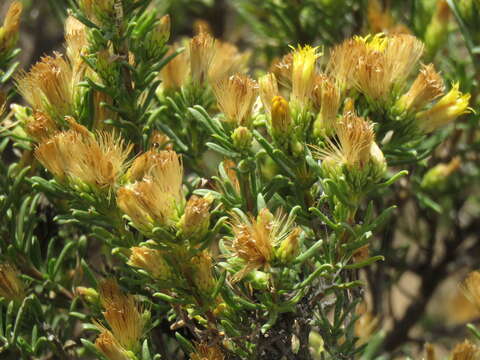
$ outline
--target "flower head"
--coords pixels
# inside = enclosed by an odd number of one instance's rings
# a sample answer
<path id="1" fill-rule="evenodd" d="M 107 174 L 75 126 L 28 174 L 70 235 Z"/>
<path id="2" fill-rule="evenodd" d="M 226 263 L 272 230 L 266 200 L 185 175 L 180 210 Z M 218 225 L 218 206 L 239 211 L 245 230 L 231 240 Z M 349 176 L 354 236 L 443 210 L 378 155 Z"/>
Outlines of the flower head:
<path id="1" fill-rule="evenodd" d="M 143 246 L 139 247 L 131 247 L 131 254 L 128 263 L 131 266 L 142 269 L 146 271 L 154 278 L 158 280 L 165 281 L 171 281 L 174 277 L 171 267 L 165 259 L 164 254 L 159 250 L 153 249 Z"/>
<path id="2" fill-rule="evenodd" d="M 182 188 L 183 168 L 180 158 L 174 151 L 158 151 L 153 150 L 146 153 L 135 160 L 127 175 L 130 180 L 135 182 L 119 189 L 117 193 L 117 203 L 121 210 L 130 217 L 136 226 L 145 231 L 149 231 L 155 226 L 174 226 L 178 220 L 178 209 L 183 207 L 184 200 Z"/>
<path id="3" fill-rule="evenodd" d="M 268 267 L 276 258 L 275 248 L 291 235 L 294 230 L 292 219 L 287 219 L 281 212 L 274 216 L 268 209 L 264 208 L 260 212 L 256 218 L 247 219 L 235 213 L 233 214 L 232 229 L 234 234 L 234 238 L 231 245 L 232 252 L 245 262 L 245 267 L 239 272 L 235 276 L 234 280 L 240 280 L 251 271 L 257 269 L 264 267 Z"/>
<path id="4" fill-rule="evenodd" d="M 101 283 L 100 288 L 100 300 L 102 305 L 105 310 L 103 313 L 104 317 L 108 324 L 114 337 L 123 348 L 133 351 L 139 347 L 139 341 L 143 334 L 145 322 L 141 309 L 132 295 L 123 293 L 115 280 L 109 279 Z"/>
<path id="5" fill-rule="evenodd" d="M 198 343 L 195 347 L 195 352 L 194 352 L 190 354 L 190 360 L 224 360 L 225 358 L 222 352 L 218 346 L 213 345 L 209 345 L 205 343 Z"/>
<path id="6" fill-rule="evenodd" d="M 35 150 L 35 156 L 52 174 L 60 180 L 66 179 L 74 183 L 81 182 L 93 188 L 100 189 L 112 189 L 124 171 L 127 158 L 132 149 L 132 145 L 126 145 L 123 139 L 111 132 L 99 132 L 95 134 L 91 133 L 85 128 L 70 119 L 72 129 L 57 133 L 53 136 L 42 141 Z"/>
<path id="7" fill-rule="evenodd" d="M 257 87 L 256 82 L 245 75 L 237 74 L 221 80 L 213 85 L 214 92 L 220 109 L 225 115 L 226 121 L 237 126 L 244 126 L 249 127 L 251 124 L 251 115 L 257 94 Z"/>
<path id="8" fill-rule="evenodd" d="M 2 27 L 0 27 L 0 56 L 5 55 L 14 48 L 18 39 L 19 26 L 21 14 L 23 10 L 23 6 L 21 2 L 15 0 L 10 6 L 8 10 L 5 18 Z"/>
<path id="9" fill-rule="evenodd" d="M 308 102 L 312 92 L 314 84 L 316 65 L 317 58 L 321 55 L 317 52 L 317 48 L 313 48 L 307 45 L 308 46 L 300 47 L 293 52 L 292 73 L 292 100 L 297 102 L 302 105 L 306 105 Z"/>
<path id="10" fill-rule="evenodd" d="M 402 110 L 411 111 L 418 111 L 443 94 L 445 89 L 443 80 L 440 75 L 436 72 L 433 64 L 423 65 L 422 69 L 409 90 L 398 100 L 398 105 Z"/>
<path id="11" fill-rule="evenodd" d="M 269 73 L 259 78 L 258 84 L 259 82 L 259 92 L 260 98 L 267 113 L 270 113 L 271 111 L 272 104 L 274 97 L 279 95 L 278 83 L 274 74 L 273 73 Z"/>
<path id="12" fill-rule="evenodd" d="M 185 48 L 182 52 L 178 54 L 164 66 L 160 72 L 160 75 L 164 89 L 171 89 L 175 90 L 181 88 L 187 81 L 188 77 L 190 73 L 190 59 L 189 50 Z M 180 45 L 174 45 L 169 51 L 168 55 L 170 55 L 177 51 Z"/>
<path id="13" fill-rule="evenodd" d="M 107 359 L 112 360 L 130 360 L 131 358 L 126 350 L 122 346 L 115 338 L 111 332 L 105 329 L 104 329 L 97 338 L 95 342 L 95 345 L 98 350 L 103 353 Z"/>
<path id="14" fill-rule="evenodd" d="M 205 197 L 200 197 L 193 195 L 186 204 L 183 216 L 180 220 L 178 225 L 184 237 L 193 241 L 200 240 L 204 237 L 208 230 L 210 223 L 210 208 L 213 198 L 207 196 Z"/>
<path id="15" fill-rule="evenodd" d="M 215 40 L 209 33 L 202 32 L 191 39 L 190 44 L 190 58 L 191 74 L 193 82 L 199 84 L 203 84 L 208 78 L 208 74 L 214 55 L 214 48 Z"/>
<path id="16" fill-rule="evenodd" d="M 22 72 L 16 79 L 19 91 L 28 103 L 35 109 L 47 114 L 56 121 L 62 122 L 65 116 L 74 114 L 75 100 L 78 85 L 83 75 L 83 71 L 74 71 L 69 61 L 64 58 L 61 54 L 55 53 L 53 57 L 48 55 L 44 57 L 32 67 L 28 73 Z"/>
<path id="17" fill-rule="evenodd" d="M 2 297 L 9 301 L 13 301 L 20 302 L 25 298 L 25 292 L 24 285 L 19 276 L 20 275 L 17 269 L 13 266 L 7 263 L 2 263 L 4 264 L 0 264 L 0 297 Z"/>
<path id="18" fill-rule="evenodd" d="M 472 344 L 467 340 L 466 339 L 463 343 L 457 344 L 451 353 L 451 359 L 454 360 L 473 360 L 477 359 L 480 354 L 480 350 L 476 345 Z"/>
<path id="19" fill-rule="evenodd" d="M 209 81 L 213 84 L 233 74 L 244 72 L 246 64 L 250 56 L 248 53 L 241 53 L 236 46 L 230 43 L 217 40 L 215 40 L 214 53 L 208 72 Z"/>
<path id="20" fill-rule="evenodd" d="M 455 83 L 450 91 L 445 95 L 435 104 L 429 109 L 421 112 L 417 114 L 417 124 L 421 130 L 427 133 L 435 131 L 435 130 L 452 122 L 460 115 L 471 112 L 468 106 L 470 98 L 470 94 L 464 94 L 459 91 L 459 84 Z"/>
<path id="21" fill-rule="evenodd" d="M 340 90 L 332 79 L 324 75 L 316 85 L 315 92 L 319 94 L 316 96 L 318 105 L 320 109 L 314 124 L 314 131 L 316 136 L 325 135 L 330 136 L 334 130 L 337 118 L 337 114 L 340 107 Z"/>

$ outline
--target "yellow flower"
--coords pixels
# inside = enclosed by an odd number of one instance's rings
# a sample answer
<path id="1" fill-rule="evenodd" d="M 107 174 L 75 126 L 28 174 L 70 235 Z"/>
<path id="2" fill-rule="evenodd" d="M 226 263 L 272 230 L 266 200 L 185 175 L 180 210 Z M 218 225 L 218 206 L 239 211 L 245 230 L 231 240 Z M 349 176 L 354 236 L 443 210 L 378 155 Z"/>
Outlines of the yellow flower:
<path id="1" fill-rule="evenodd" d="M 182 188 L 183 168 L 180 158 L 174 151 L 150 151 L 138 158 L 134 163 L 129 171 L 129 178 L 132 180 L 140 180 L 119 189 L 117 193 L 117 203 L 121 210 L 131 218 L 133 223 L 140 229 L 147 232 L 156 226 L 174 226 L 178 220 L 178 210 L 183 208 L 184 200 Z"/>
<path id="2" fill-rule="evenodd" d="M 134 351 L 140 346 L 139 342 L 143 334 L 145 324 L 145 320 L 140 307 L 137 303 L 132 295 L 123 293 L 115 280 L 109 279 L 100 284 L 100 300 L 102 305 L 105 310 L 103 313 L 104 317 L 108 324 L 114 337 L 123 348 Z M 103 330 L 101 326 L 99 327 Z"/>
<path id="3" fill-rule="evenodd" d="M 479 358 L 480 352 L 478 347 L 472 344 L 467 340 L 466 339 L 463 343 L 457 344 L 451 353 L 451 360 L 475 360 Z"/>
<path id="4" fill-rule="evenodd" d="M 335 131 L 339 140 L 337 142 L 327 138 L 327 145 L 324 149 L 320 149 L 318 153 L 319 157 L 323 160 L 329 159 L 335 163 L 362 167 L 371 159 L 371 148 L 374 141 L 374 136 L 373 125 L 368 121 L 363 118 L 359 117 L 352 113 L 346 113 L 343 117 L 335 126 Z"/>
<path id="5" fill-rule="evenodd" d="M 180 220 L 178 226 L 181 230 L 182 236 L 193 241 L 200 240 L 204 237 L 208 230 L 210 223 L 210 207 L 214 199 L 208 196 L 202 198 L 194 195 L 192 195 L 186 204 L 183 216 Z"/>
<path id="6" fill-rule="evenodd" d="M 316 64 L 317 59 L 320 55 L 317 51 L 317 49 L 307 45 L 305 47 L 300 47 L 293 52 L 292 73 L 292 91 L 291 100 L 296 102 L 302 106 L 306 106 L 308 103 L 313 89 L 315 76 Z"/>
<path id="7" fill-rule="evenodd" d="M 190 60 L 189 49 L 186 49 L 177 55 L 162 68 L 160 75 L 164 89 L 169 89 L 176 90 L 180 88 L 185 85 L 188 79 L 190 72 Z M 172 55 L 174 51 L 178 50 L 180 46 L 178 44 L 172 46 L 167 55 Z"/>
<path id="8" fill-rule="evenodd" d="M 65 22 L 65 34 L 66 54 L 71 64 L 75 67 L 81 66 L 83 60 L 81 57 L 85 52 L 89 45 L 87 31 L 86 26 L 74 17 L 70 15 L 67 18 Z"/>
<path id="9" fill-rule="evenodd" d="M 259 92 L 260 98 L 267 113 L 271 112 L 272 103 L 275 96 L 279 95 L 278 84 L 275 76 L 273 73 L 269 73 L 259 78 Z"/>
<path id="10" fill-rule="evenodd" d="M 433 64 L 424 65 L 408 92 L 403 95 L 398 101 L 397 105 L 401 110 L 412 111 L 418 111 L 443 94 L 445 89 L 443 81 L 440 75 L 436 72 Z"/>
<path id="11" fill-rule="evenodd" d="M 191 74 L 193 82 L 197 84 L 203 84 L 208 78 L 208 74 L 214 55 L 214 48 L 215 40 L 209 33 L 202 32 L 191 39 L 190 44 L 190 58 Z"/>
<path id="12" fill-rule="evenodd" d="M 220 109 L 225 115 L 225 120 L 237 126 L 241 126 L 250 127 L 251 123 L 251 115 L 257 94 L 257 86 L 256 82 L 245 75 L 237 74 L 221 80 L 214 84 L 213 87 L 214 93 Z"/>
<path id="13" fill-rule="evenodd" d="M 246 64 L 250 56 L 250 53 L 241 53 L 236 46 L 230 43 L 217 40 L 215 40 L 214 53 L 208 72 L 208 76 L 210 83 L 214 84 L 223 79 L 236 73 L 241 73 L 245 71 Z"/>
<path id="14" fill-rule="evenodd" d="M 253 270 L 269 266 L 275 259 L 275 253 L 274 249 L 294 232 L 293 221 L 286 218 L 282 213 L 278 213 L 275 217 L 268 209 L 264 208 L 260 212 L 256 218 L 246 219 L 235 213 L 233 215 L 232 228 L 234 236 L 231 246 L 233 254 L 241 259 L 245 261 L 245 267 L 235 275 L 234 281 L 238 281 Z"/>
<path id="15" fill-rule="evenodd" d="M 289 105 L 288 101 L 281 96 L 276 96 L 272 99 L 271 112 L 271 126 L 273 133 L 274 137 L 288 137 L 291 135 L 290 132 L 292 122 Z"/>
<path id="16" fill-rule="evenodd" d="M 17 42 L 18 38 L 20 19 L 23 9 L 22 3 L 18 1 L 14 1 L 10 6 L 8 10 L 5 18 L 2 27 L 0 27 L 0 55 L 7 55 L 8 52 L 13 49 Z"/>
<path id="17" fill-rule="evenodd" d="M 56 123 L 47 115 L 39 111 L 35 111 L 32 116 L 25 118 L 22 125 L 26 133 L 36 141 L 39 142 L 44 141 L 51 137 L 59 131 Z"/>
<path id="18" fill-rule="evenodd" d="M 75 102 L 75 97 L 79 90 L 77 85 L 82 79 L 85 67 L 75 68 L 59 53 L 54 53 L 54 56 L 45 56 L 40 61 L 33 65 L 28 73 L 22 71 L 16 79 L 18 90 L 25 99 L 33 108 L 47 114 L 56 121 L 61 122 L 65 116 L 74 114 Z"/>
<path id="19" fill-rule="evenodd" d="M 322 78 L 321 84 L 316 85 L 320 87 L 316 91 L 320 93 L 319 96 L 320 110 L 314 123 L 314 134 L 317 136 L 330 136 L 334 131 L 337 118 L 337 114 L 340 107 L 340 91 L 333 80 L 326 76 Z"/>
<path id="20" fill-rule="evenodd" d="M 225 358 L 222 352 L 218 346 L 214 345 L 209 345 L 205 343 L 198 343 L 195 347 L 195 352 L 190 354 L 190 360 L 224 360 Z"/>
<path id="21" fill-rule="evenodd" d="M 466 297 L 476 306 L 480 309 L 480 271 L 474 271 L 469 273 L 467 277 L 464 281 L 462 285 L 463 290 Z"/>
<path id="22" fill-rule="evenodd" d="M 143 246 L 141 247 L 131 247 L 131 254 L 129 258 L 128 265 L 135 267 L 140 268 L 146 271 L 154 278 L 159 280 L 168 281 L 172 281 L 174 277 L 170 266 L 165 259 L 162 251 Z"/>
<path id="23" fill-rule="evenodd" d="M 9 301 L 13 301 L 20 302 L 25 298 L 25 292 L 24 285 L 19 276 L 20 275 L 17 269 L 13 266 L 7 263 L 2 263 L 4 264 L 0 264 L 0 297 L 2 297 Z"/>
<path id="24" fill-rule="evenodd" d="M 131 358 L 128 353 L 115 338 L 111 332 L 104 329 L 101 333 L 97 338 L 95 342 L 95 345 L 98 350 L 104 354 L 107 359 L 112 360 L 130 360 Z"/>
<path id="25" fill-rule="evenodd" d="M 123 172 L 127 158 L 133 147 L 132 145 L 125 145 L 124 140 L 112 132 L 99 132 L 95 134 L 90 133 L 87 129 L 70 119 L 71 130 L 57 133 L 52 137 L 42 141 L 35 151 L 35 156 L 51 173 L 61 181 L 66 178 L 73 183 L 81 182 L 95 189 L 112 189 Z"/>
<path id="26" fill-rule="evenodd" d="M 455 83 L 450 91 L 445 95 L 435 104 L 429 109 L 421 112 L 417 114 L 417 124 L 421 130 L 427 133 L 432 132 L 439 128 L 452 122 L 461 115 L 470 112 L 470 108 L 468 106 L 470 98 L 470 94 L 464 94 L 459 91 L 459 84 Z"/>

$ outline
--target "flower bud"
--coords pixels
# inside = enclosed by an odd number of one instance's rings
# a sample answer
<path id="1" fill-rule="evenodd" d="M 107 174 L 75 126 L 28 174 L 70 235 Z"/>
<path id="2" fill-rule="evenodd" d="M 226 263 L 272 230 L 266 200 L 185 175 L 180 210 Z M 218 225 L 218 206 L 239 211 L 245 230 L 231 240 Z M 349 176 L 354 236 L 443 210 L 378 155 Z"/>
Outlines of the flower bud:
<path id="1" fill-rule="evenodd" d="M 21 14 L 23 10 L 23 6 L 21 2 L 15 0 L 10 6 L 8 10 L 5 18 L 2 27 L 0 27 L 0 60 L 2 56 L 8 56 L 11 50 L 15 47 L 18 40 L 19 34 L 19 27 Z"/>
<path id="2" fill-rule="evenodd" d="M 299 227 L 293 229 L 289 235 L 281 242 L 279 247 L 277 250 L 277 256 L 281 263 L 287 264 L 294 260 L 298 256 L 299 252 L 299 238 L 301 231 Z"/>
<path id="3" fill-rule="evenodd" d="M 94 304 L 98 304 L 99 302 L 99 296 L 98 292 L 94 289 L 81 286 L 75 288 L 75 294 L 76 294 L 83 298 L 87 303 Z"/>
<path id="4" fill-rule="evenodd" d="M 156 25 L 154 29 L 154 41 L 159 45 L 157 46 L 161 46 L 164 44 L 168 41 L 170 37 L 171 27 L 171 22 L 170 15 L 166 14 L 168 15 L 163 16 Z"/>
<path id="5" fill-rule="evenodd" d="M 145 270 L 147 272 L 154 278 L 161 281 L 171 281 L 174 279 L 174 275 L 170 266 L 165 259 L 161 251 L 143 246 L 141 247 L 131 247 L 131 254 L 129 258 L 128 265 Z"/>
<path id="6" fill-rule="evenodd" d="M 439 191 L 444 191 L 449 179 L 452 174 L 460 168 L 461 163 L 459 157 L 455 157 L 448 164 L 442 163 L 435 166 L 428 171 L 424 176 L 421 183 L 421 187 L 426 190 Z"/>
<path id="7" fill-rule="evenodd" d="M 209 298 L 215 286 L 215 280 L 213 276 L 212 270 L 213 266 L 212 262 L 212 258 L 208 251 L 203 251 L 190 259 L 190 261 L 193 273 L 192 273 L 194 282 L 197 288 L 202 294 L 205 298 Z"/>
<path id="8" fill-rule="evenodd" d="M 276 96 L 272 99 L 271 112 L 271 123 L 272 135 L 276 140 L 289 138 L 291 135 L 291 129 L 292 121 L 290 112 L 289 103 L 281 96 Z"/>
<path id="9" fill-rule="evenodd" d="M 417 114 L 417 124 L 421 131 L 428 133 L 432 132 L 439 128 L 452 122 L 461 115 L 470 112 L 469 104 L 470 94 L 462 94 L 459 90 L 459 84 L 455 83 L 450 91 L 445 95 L 434 105 L 429 109 L 421 112 Z"/>
<path id="10" fill-rule="evenodd" d="M 177 226 L 180 229 L 182 236 L 188 239 L 192 242 L 201 241 L 208 231 L 210 224 L 210 207 L 213 201 L 213 197 L 207 196 L 203 198 L 193 195 L 186 204 L 184 213 Z"/>
<path id="11" fill-rule="evenodd" d="M 443 0 L 436 1 L 436 8 L 431 20 L 426 29 L 424 37 L 427 52 L 430 59 L 434 57 L 442 45 L 446 44 L 449 31 L 448 23 L 450 18 L 450 9 L 447 1 Z"/>
<path id="12" fill-rule="evenodd" d="M 253 136 L 251 132 L 248 128 L 241 126 L 237 128 L 236 128 L 231 136 L 231 137 L 233 141 L 233 146 L 240 151 L 246 151 L 251 147 Z"/>
<path id="13" fill-rule="evenodd" d="M 7 263 L 2 263 L 4 264 L 0 264 L 0 297 L 2 297 L 9 301 L 22 302 L 26 295 L 23 282 L 20 278 L 20 274 L 17 269 L 13 266 Z"/>

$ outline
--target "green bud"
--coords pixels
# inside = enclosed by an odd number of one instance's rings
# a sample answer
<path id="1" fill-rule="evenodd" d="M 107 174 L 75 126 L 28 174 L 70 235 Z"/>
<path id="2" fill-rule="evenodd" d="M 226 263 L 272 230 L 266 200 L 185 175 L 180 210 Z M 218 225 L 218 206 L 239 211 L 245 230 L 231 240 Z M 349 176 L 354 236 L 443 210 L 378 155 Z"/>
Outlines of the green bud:
<path id="1" fill-rule="evenodd" d="M 253 136 L 249 129 L 245 127 L 242 126 L 235 129 L 231 137 L 233 141 L 234 146 L 240 151 L 245 151 L 249 149 L 251 145 Z"/>
<path id="2" fill-rule="evenodd" d="M 277 250 L 276 254 L 278 258 L 281 263 L 287 264 L 294 260 L 298 256 L 299 250 L 299 236 L 301 231 L 300 228 L 294 228 L 287 238 L 284 239 Z"/>

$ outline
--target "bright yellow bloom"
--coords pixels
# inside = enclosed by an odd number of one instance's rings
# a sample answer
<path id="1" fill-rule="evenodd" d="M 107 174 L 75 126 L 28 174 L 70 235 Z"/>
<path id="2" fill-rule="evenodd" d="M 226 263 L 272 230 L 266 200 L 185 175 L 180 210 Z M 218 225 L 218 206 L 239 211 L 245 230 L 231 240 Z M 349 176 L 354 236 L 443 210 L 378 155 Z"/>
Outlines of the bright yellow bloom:
<path id="1" fill-rule="evenodd" d="M 302 106 L 306 106 L 308 103 L 314 86 L 316 63 L 317 59 L 321 54 L 318 53 L 317 49 L 307 45 L 303 47 L 300 47 L 293 52 L 292 73 L 292 91 L 291 100 L 296 102 Z"/>
<path id="2" fill-rule="evenodd" d="M 459 84 L 455 83 L 450 91 L 445 95 L 434 105 L 429 109 L 417 114 L 417 124 L 421 130 L 428 133 L 433 131 L 452 122 L 461 115 L 470 112 L 470 108 L 468 106 L 470 98 L 470 94 L 464 94 L 459 91 Z"/>

